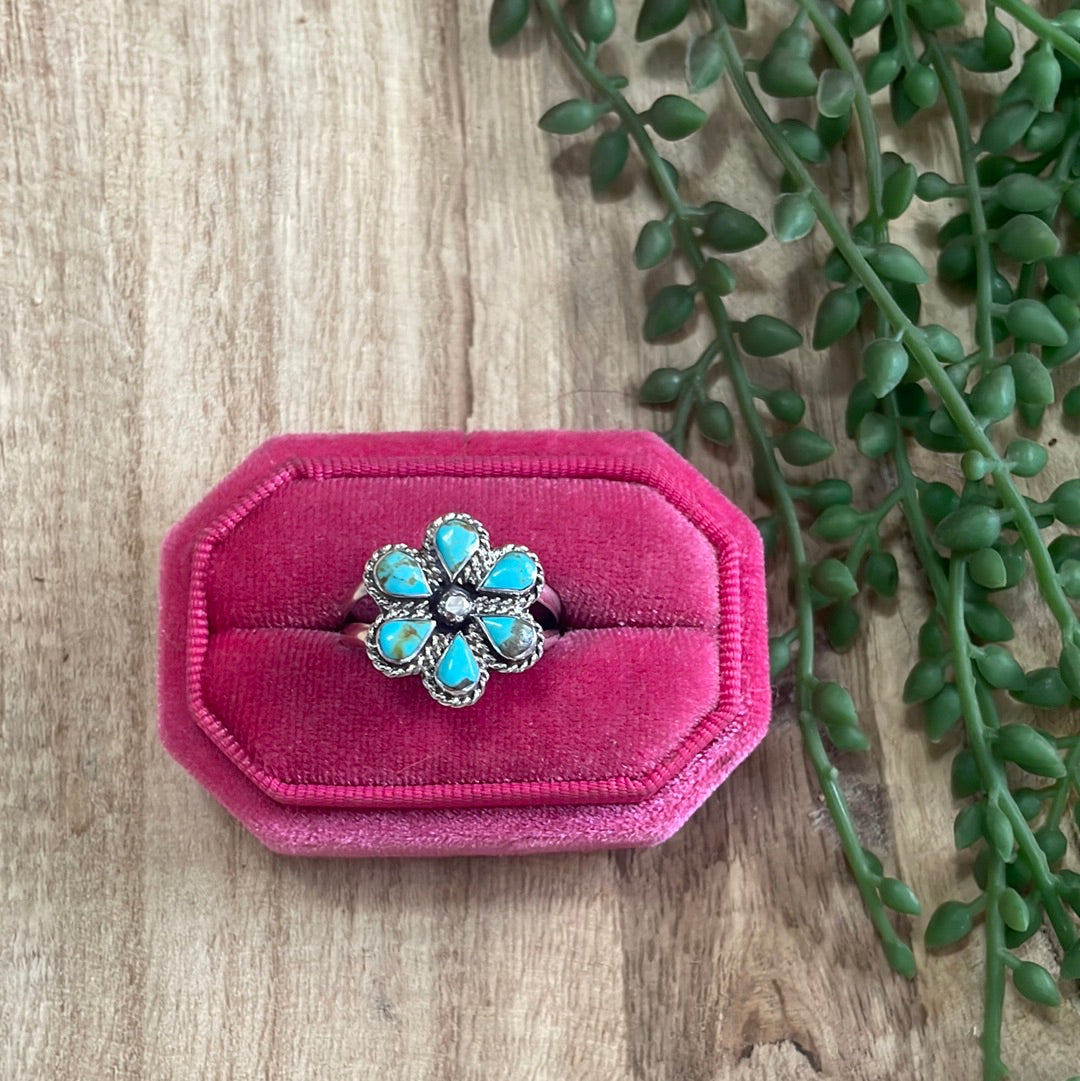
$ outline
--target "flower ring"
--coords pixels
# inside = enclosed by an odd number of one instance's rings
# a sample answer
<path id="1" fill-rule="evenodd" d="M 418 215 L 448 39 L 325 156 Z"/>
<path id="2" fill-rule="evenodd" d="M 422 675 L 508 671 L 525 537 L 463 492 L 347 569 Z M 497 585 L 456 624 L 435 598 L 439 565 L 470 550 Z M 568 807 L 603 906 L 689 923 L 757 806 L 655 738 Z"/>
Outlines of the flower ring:
<path id="1" fill-rule="evenodd" d="M 482 696 L 490 671 L 516 673 L 531 667 L 542 656 L 546 634 L 529 610 L 538 601 L 555 611 L 538 557 L 528 549 L 512 544 L 492 549 L 487 531 L 477 520 L 463 513 L 443 514 L 428 526 L 422 546 L 418 550 L 401 543 L 378 548 L 368 559 L 355 600 L 369 594 L 380 612 L 371 624 L 357 624 L 343 632 L 347 638 L 363 642 L 374 667 L 389 677 L 420 675 L 429 694 L 442 705 L 456 707 L 470 706 Z"/>

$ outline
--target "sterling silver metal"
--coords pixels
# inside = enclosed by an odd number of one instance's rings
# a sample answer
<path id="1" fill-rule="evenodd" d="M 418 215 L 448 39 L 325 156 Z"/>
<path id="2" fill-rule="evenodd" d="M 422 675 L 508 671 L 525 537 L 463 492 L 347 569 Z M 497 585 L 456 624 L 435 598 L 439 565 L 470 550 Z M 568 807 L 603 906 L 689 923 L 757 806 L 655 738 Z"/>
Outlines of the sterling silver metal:
<path id="1" fill-rule="evenodd" d="M 557 595 L 545 584 L 543 569 L 535 553 L 514 543 L 492 549 L 487 530 L 474 518 L 464 513 L 449 513 L 430 523 L 419 549 L 401 543 L 384 545 L 369 556 L 353 603 L 369 596 L 379 611 L 372 623 L 354 622 L 342 631 L 343 640 L 363 646 L 376 670 L 392 678 L 419 674 L 430 696 L 443 706 L 458 708 L 474 704 L 483 695 L 490 672 L 517 673 L 528 669 L 542 657 L 546 638 L 551 636 L 530 612 L 531 607 L 544 612 L 545 622 L 557 627 L 561 613 Z M 380 648 L 380 631 L 389 622 L 398 620 L 434 626 L 416 654 L 400 660 Z M 384 587 L 394 585 L 393 580 L 381 584 L 378 567 L 388 553 L 400 553 L 407 567 L 419 566 L 430 590 L 425 595 L 403 596 Z M 439 680 L 440 663 L 459 634 L 476 662 L 477 679 L 458 690 Z M 475 535 L 476 547 L 459 566 L 447 566 L 435 541 L 442 526 L 460 522 L 459 536 Z M 520 570 L 530 563 L 536 568 L 526 589 L 498 589 L 484 583 L 489 573 L 504 556 L 515 554 L 523 558 L 508 561 Z M 497 617 L 494 626 L 512 633 L 498 648 L 490 630 L 485 628 L 484 617 Z M 407 627 L 409 647 L 420 637 Z"/>

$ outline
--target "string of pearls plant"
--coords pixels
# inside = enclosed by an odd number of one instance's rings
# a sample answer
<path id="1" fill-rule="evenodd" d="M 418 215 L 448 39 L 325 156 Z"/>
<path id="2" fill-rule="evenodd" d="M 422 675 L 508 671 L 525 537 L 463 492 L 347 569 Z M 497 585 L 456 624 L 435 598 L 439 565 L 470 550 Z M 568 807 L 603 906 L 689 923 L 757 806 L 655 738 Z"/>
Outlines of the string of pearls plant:
<path id="1" fill-rule="evenodd" d="M 846 10 L 831 0 L 795 0 L 790 23 L 753 57 L 740 43 L 749 19 L 745 0 L 651 0 L 627 6 L 638 43 L 673 35 L 685 44 L 685 92 L 663 94 L 643 108 L 631 102 L 629 80 L 605 69 L 601 50 L 620 22 L 613 0 L 537 0 L 538 13 L 582 82 L 582 96 L 555 104 L 540 119 L 541 129 L 565 137 L 594 132 L 589 171 L 594 194 L 612 187 L 636 152 L 662 203 L 662 215 L 643 224 L 632 253 L 642 271 L 672 260 L 681 280 L 658 289 L 644 313 L 642 334 L 650 342 L 671 337 L 703 310 L 714 330 L 707 348 L 685 368 L 658 367 L 639 388 L 642 401 L 671 411 L 665 439 L 684 452 L 692 426 L 713 443 L 740 446 L 752 461 L 757 491 L 770 509 L 758 522 L 770 560 L 785 552 L 797 618 L 770 639 L 773 678 L 793 666 L 800 731 L 855 882 L 892 967 L 911 978 L 916 961 L 895 920 L 921 913 L 917 895 L 861 843 L 832 757 L 870 747 L 848 690 L 818 675 L 814 635 L 820 625 L 832 649 L 850 649 L 875 596 L 892 598 L 899 588 L 898 564 L 883 539 L 896 518 L 917 561 L 927 605 L 903 699 L 921 712 L 929 742 L 951 746 L 955 847 L 974 850 L 971 898 L 941 902 L 929 919 L 924 939 L 931 950 L 955 946 L 981 924 L 984 962 L 983 1077 L 1005 1078 L 1001 1041 L 1006 978 L 1029 1001 L 1055 1007 L 1080 975 L 1080 876 L 1063 827 L 1070 809 L 1079 824 L 1080 742 L 1074 711 L 1080 698 L 1080 535 L 1080 479 L 1067 480 L 1042 500 L 1027 491 L 1050 460 L 1037 432 L 1047 409 L 1080 418 L 1080 388 L 1051 375 L 1080 356 L 1080 255 L 1064 251 L 1060 238 L 1080 216 L 1080 9 L 1048 18 L 1022 0 L 991 0 L 976 20 L 954 0 L 855 0 Z M 888 470 L 892 486 L 870 506 L 841 477 L 806 483 L 798 471 L 831 458 L 834 442 L 805 424 L 803 396 L 757 382 L 754 358 L 785 356 L 804 343 L 798 328 L 770 313 L 734 320 L 724 302 L 736 288 L 738 256 L 767 239 L 765 225 L 721 198 L 693 203 L 681 194 L 680 176 L 659 146 L 700 133 L 712 108 L 734 95 L 777 165 L 778 184 L 770 229 L 779 242 L 793 245 L 820 227 L 831 241 L 810 343 L 818 352 L 856 341 L 863 371 L 848 393 L 844 437 Z M 937 279 L 970 298 L 975 341 L 920 318 L 931 275 L 912 252 L 890 239 L 890 223 L 946 197 L 966 206 L 938 231 Z M 899 129 L 943 99 L 960 169 L 951 179 L 921 168 L 916 156 L 926 139 L 911 139 L 911 160 L 881 149 L 873 98 L 886 93 Z M 1025 579 L 1042 609 L 1024 618 L 1056 624 L 1060 645 L 1052 663 L 1026 671 L 1008 646 L 1018 632 L 999 602 Z M 861 169 L 867 204 L 850 227 L 818 178 L 838 153 L 850 153 Z M 530 0 L 496 0 L 490 11 L 490 40 L 499 47 L 517 35 L 530 16 Z M 964 481 L 957 487 L 923 477 L 913 462 L 912 445 L 959 462 Z M 993 110 L 976 135 L 968 112 L 971 80 L 990 74 Z M 1040 932 L 1051 937 L 1059 961 L 1057 975 L 1015 951 Z M 800 98 L 814 121 L 773 115 Z M 1004 421 L 1015 421 L 1034 437 L 1000 438 Z M 724 385 L 735 410 L 710 390 Z M 1020 55 L 1017 30 L 1032 44 Z"/>

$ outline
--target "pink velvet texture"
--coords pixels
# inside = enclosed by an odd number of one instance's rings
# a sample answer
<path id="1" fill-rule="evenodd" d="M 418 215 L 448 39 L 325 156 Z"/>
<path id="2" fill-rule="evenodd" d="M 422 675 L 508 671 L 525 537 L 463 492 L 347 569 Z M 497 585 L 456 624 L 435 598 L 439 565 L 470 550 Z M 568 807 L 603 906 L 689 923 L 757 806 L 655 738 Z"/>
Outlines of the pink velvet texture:
<path id="1" fill-rule="evenodd" d="M 766 732 L 769 704 L 763 568 L 758 533 L 742 514 L 655 436 L 643 432 L 452 433 L 281 437 L 264 444 L 168 534 L 162 559 L 159 666 L 161 735 L 168 750 L 265 843 L 277 851 L 314 855 L 436 855 L 603 848 L 657 843 L 674 832 Z M 340 636 L 367 556 L 388 541 L 420 545 L 427 523 L 450 510 L 469 513 L 485 524 L 495 545 L 516 542 L 535 550 L 563 604 L 562 630 L 536 666 L 517 675 L 494 674 L 477 705 L 454 711 L 432 701 L 417 678 L 387 679 Z"/>

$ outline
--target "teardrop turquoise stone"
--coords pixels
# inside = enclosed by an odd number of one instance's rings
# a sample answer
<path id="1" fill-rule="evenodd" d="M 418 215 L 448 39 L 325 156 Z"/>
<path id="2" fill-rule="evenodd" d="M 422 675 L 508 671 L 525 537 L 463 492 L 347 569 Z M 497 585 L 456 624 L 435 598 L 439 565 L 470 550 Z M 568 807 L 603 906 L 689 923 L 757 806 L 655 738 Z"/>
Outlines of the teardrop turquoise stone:
<path id="1" fill-rule="evenodd" d="M 378 562 L 374 571 L 375 578 L 381 590 L 388 595 L 404 597 L 423 597 L 431 595 L 431 590 L 421 566 L 413 555 L 399 550 L 392 550 L 384 555 Z"/>
<path id="2" fill-rule="evenodd" d="M 451 693 L 463 694 L 473 689 L 479 681 L 480 674 L 479 667 L 470 647 L 461 633 L 457 633 L 440 660 L 436 669 L 435 676 L 437 683 Z"/>
<path id="3" fill-rule="evenodd" d="M 498 592 L 523 592 L 531 588 L 537 581 L 537 567 L 535 561 L 529 556 L 522 552 L 511 551 L 503 554 L 493 566 L 480 586 L 481 589 Z"/>
<path id="4" fill-rule="evenodd" d="M 530 621 L 511 616 L 485 616 L 480 618 L 481 626 L 494 649 L 505 659 L 513 661 L 520 660 L 532 652 L 536 644 L 537 636 L 535 625 Z"/>
<path id="5" fill-rule="evenodd" d="M 378 631 L 376 641 L 378 651 L 385 660 L 392 663 L 407 663 L 416 657 L 427 642 L 436 627 L 435 620 L 389 620 L 382 624 Z"/>
<path id="6" fill-rule="evenodd" d="M 451 579 L 458 573 L 476 551 L 480 543 L 480 539 L 474 526 L 470 523 L 459 520 L 451 520 L 438 527 L 435 536 L 435 546 L 440 559 Z"/>

